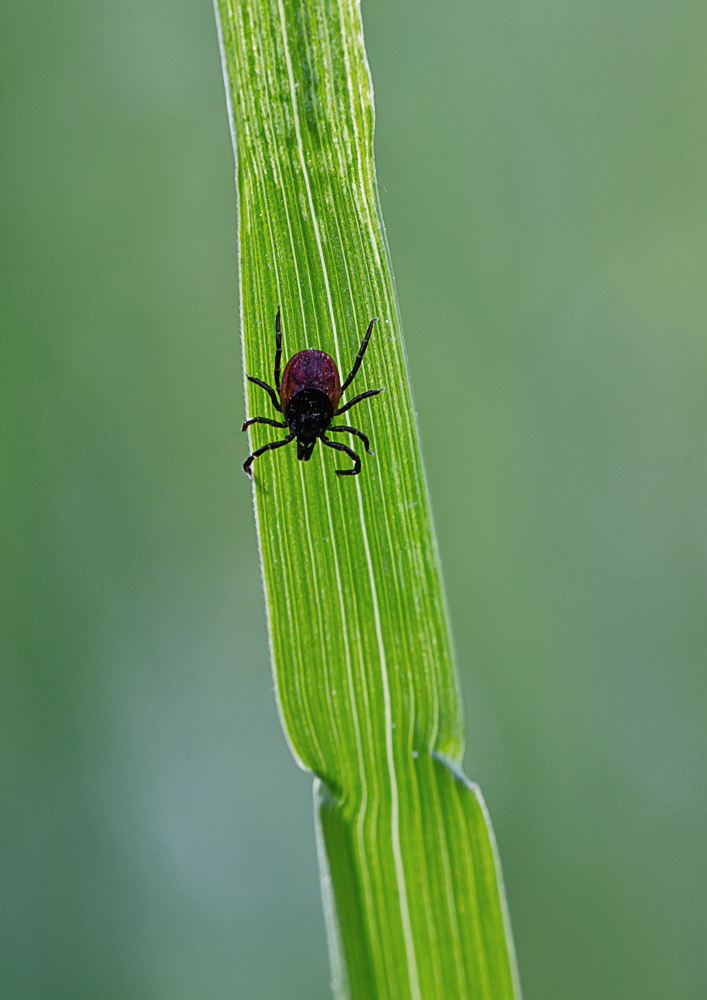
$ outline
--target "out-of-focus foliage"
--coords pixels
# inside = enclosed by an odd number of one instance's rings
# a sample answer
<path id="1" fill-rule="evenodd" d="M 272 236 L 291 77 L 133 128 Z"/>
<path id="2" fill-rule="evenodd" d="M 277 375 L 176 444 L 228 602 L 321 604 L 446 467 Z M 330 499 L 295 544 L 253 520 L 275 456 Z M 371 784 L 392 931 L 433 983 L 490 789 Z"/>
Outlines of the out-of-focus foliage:
<path id="1" fill-rule="evenodd" d="M 509 6 L 364 1 L 363 18 L 377 93 L 377 163 L 466 698 L 469 729 L 466 771 L 483 785 L 499 838 L 526 1000 L 669 1000 L 705 994 L 705 689 L 706 318 L 704 11 L 696 3 Z M 2 601 L 0 706 L 3 992 L 14 999 L 233 997 L 330 996 L 311 825 L 310 780 L 293 766 L 277 723 L 271 690 L 248 484 L 239 467 L 245 454 L 238 350 L 233 175 L 212 9 L 179 2 L 89 6 L 69 0 L 59 6 L 3 5 L 0 192 Z"/>

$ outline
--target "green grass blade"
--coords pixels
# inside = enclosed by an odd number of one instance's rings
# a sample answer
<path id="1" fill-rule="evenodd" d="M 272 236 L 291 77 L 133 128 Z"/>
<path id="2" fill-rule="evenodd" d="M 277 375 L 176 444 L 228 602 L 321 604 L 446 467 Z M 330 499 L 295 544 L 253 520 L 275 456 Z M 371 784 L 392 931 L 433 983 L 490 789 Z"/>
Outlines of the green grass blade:
<path id="1" fill-rule="evenodd" d="M 310 463 L 297 462 L 295 444 L 261 456 L 254 464 L 254 494 L 273 662 L 283 726 L 297 760 L 317 776 L 315 791 L 323 884 L 336 992 L 344 996 L 371 998 L 508 998 L 520 996 L 495 844 L 480 793 L 458 770 L 463 751 L 463 722 L 446 608 L 391 273 L 377 199 L 373 161 L 373 103 L 357 3 L 348 0 L 216 0 L 238 168 L 243 353 L 246 373 L 273 382 L 275 310 L 281 305 L 285 359 L 308 346 L 329 352 L 344 376 L 351 367 L 370 318 L 380 317 L 358 377 L 345 396 L 384 385 L 385 392 L 359 404 L 343 418 L 370 436 L 375 457 L 364 456 L 359 477 L 336 477 L 334 469 L 351 465 L 348 459 L 318 444 Z M 248 414 L 278 417 L 264 391 L 246 382 Z M 283 436 L 284 432 L 258 425 L 251 429 L 253 448 Z"/>

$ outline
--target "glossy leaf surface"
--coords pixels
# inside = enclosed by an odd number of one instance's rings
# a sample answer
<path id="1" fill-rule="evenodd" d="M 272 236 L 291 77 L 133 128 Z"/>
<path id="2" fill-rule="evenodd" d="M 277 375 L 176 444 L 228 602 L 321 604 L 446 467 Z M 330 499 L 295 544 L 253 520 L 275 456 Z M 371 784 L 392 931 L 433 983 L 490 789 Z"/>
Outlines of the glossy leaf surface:
<path id="1" fill-rule="evenodd" d="M 355 3 L 219 0 L 218 14 L 238 167 L 243 352 L 247 374 L 274 383 L 275 315 L 281 305 L 285 360 L 306 346 L 329 352 L 345 379 L 371 317 L 379 317 L 364 363 L 344 398 L 381 386 L 384 393 L 361 402 L 340 419 L 369 435 L 374 456 L 364 454 L 359 440 L 350 439 L 364 462 L 361 475 L 338 477 L 334 469 L 351 467 L 349 458 L 318 444 L 310 463 L 298 462 L 294 443 L 264 455 L 253 463 L 255 503 L 275 677 L 284 729 L 297 760 L 314 774 L 324 895 L 336 992 L 359 998 L 510 998 L 520 995 L 493 836 L 479 791 L 458 770 L 463 751 L 463 723 L 446 608 L 391 273 L 377 199 L 373 159 L 373 104 L 358 7 Z M 247 382 L 248 414 L 280 419 L 265 391 Z M 251 429 L 251 448 L 258 448 L 286 432 L 258 424 Z"/>

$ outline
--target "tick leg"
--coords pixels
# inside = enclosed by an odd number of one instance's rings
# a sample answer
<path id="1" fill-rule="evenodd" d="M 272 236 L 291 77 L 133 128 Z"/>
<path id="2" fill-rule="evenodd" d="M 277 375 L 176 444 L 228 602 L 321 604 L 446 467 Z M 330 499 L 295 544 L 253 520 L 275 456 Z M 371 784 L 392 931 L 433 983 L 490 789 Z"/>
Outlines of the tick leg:
<path id="1" fill-rule="evenodd" d="M 285 423 L 272 420 L 268 418 L 258 416 L 249 419 L 244 422 L 241 430 L 244 431 L 250 426 L 254 424 L 264 424 L 280 428 L 286 428 L 289 426 Z"/>
<path id="2" fill-rule="evenodd" d="M 361 461 L 359 456 L 350 448 L 346 445 L 328 440 L 323 434 L 320 438 L 324 444 L 331 448 L 345 452 L 355 463 L 353 469 L 335 469 L 336 474 L 340 476 L 345 475 L 356 475 L 360 473 L 361 469 Z"/>
<path id="3" fill-rule="evenodd" d="M 272 402 L 275 408 L 278 412 L 282 412 L 281 406 L 275 391 L 270 385 L 255 377 L 247 375 L 248 380 L 266 390 L 270 396 Z"/>
<path id="4" fill-rule="evenodd" d="M 278 304 L 278 309 L 276 317 L 276 343 L 275 366 L 274 372 L 275 380 L 275 388 L 278 393 L 281 385 L 281 367 L 282 345 L 280 318 L 280 307 Z"/>
<path id="5" fill-rule="evenodd" d="M 346 411 L 364 399 L 381 393 L 385 387 L 382 388 L 370 390 L 364 392 L 358 395 L 335 412 L 334 416 L 338 416 Z"/>
<path id="6" fill-rule="evenodd" d="M 341 425 L 337 426 L 333 426 L 328 427 L 328 431 L 341 432 L 347 432 L 357 436 L 363 442 L 365 450 L 368 454 L 373 455 L 373 452 L 371 451 L 368 437 L 359 430 L 353 427 Z"/>
<path id="7" fill-rule="evenodd" d="M 379 319 L 375 316 L 370 322 L 367 331 L 363 340 L 351 371 L 342 386 L 342 393 L 347 388 L 354 378 L 361 364 L 362 359 L 364 355 L 373 329 L 373 324 Z"/>
<path id="8" fill-rule="evenodd" d="M 256 458 L 268 451 L 281 447 L 288 444 L 293 440 L 295 436 L 294 434 L 290 434 L 285 439 L 269 443 L 254 451 L 246 460 L 243 465 L 244 471 L 251 477 L 250 467 L 255 458 Z"/>

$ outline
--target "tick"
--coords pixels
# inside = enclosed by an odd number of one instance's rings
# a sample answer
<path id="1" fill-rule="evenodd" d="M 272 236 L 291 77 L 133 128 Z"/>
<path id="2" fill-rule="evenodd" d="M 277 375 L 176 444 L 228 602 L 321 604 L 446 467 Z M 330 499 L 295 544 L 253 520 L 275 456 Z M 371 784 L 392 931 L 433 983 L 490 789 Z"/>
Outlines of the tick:
<path id="1" fill-rule="evenodd" d="M 338 406 L 343 394 L 358 372 L 377 318 L 371 320 L 350 373 L 342 385 L 337 367 L 333 359 L 326 353 L 312 348 L 296 353 L 288 362 L 281 377 L 282 340 L 279 307 L 275 323 L 276 343 L 274 375 L 275 388 L 255 377 L 247 375 L 248 380 L 266 390 L 275 408 L 284 418 L 284 422 L 258 416 L 246 420 L 242 428 L 243 432 L 252 424 L 264 424 L 289 430 L 288 435 L 283 439 L 269 443 L 255 450 L 246 460 L 243 466 L 245 472 L 252 476 L 250 469 L 254 460 L 266 452 L 297 441 L 297 459 L 309 462 L 318 439 L 329 448 L 345 452 L 354 462 L 353 469 L 335 469 L 337 475 L 358 475 L 361 470 L 361 459 L 353 449 L 326 436 L 328 432 L 352 434 L 360 439 L 368 453 L 372 454 L 367 436 L 352 426 L 332 424 L 332 420 L 366 398 L 379 394 L 382 388 L 362 392 L 343 406 Z"/>

